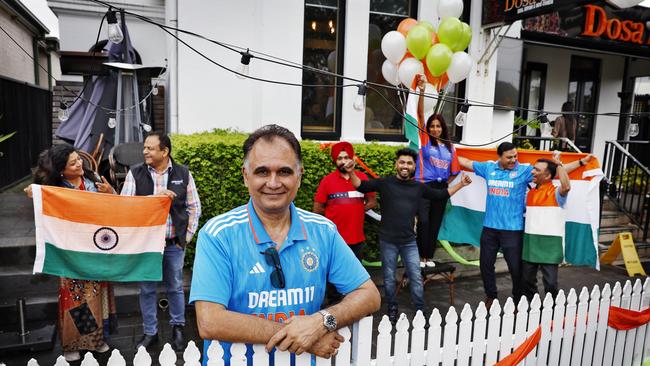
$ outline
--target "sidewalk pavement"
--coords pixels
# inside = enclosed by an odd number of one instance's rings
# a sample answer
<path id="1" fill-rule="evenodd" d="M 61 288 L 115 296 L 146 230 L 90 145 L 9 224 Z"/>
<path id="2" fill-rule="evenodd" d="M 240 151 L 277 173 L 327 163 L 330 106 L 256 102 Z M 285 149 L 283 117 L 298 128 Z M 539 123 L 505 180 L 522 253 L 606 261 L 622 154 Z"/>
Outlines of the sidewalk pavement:
<path id="1" fill-rule="evenodd" d="M 590 291 L 595 284 L 602 286 L 607 283 L 613 285 L 617 280 L 623 284 L 628 278 L 624 268 L 613 266 L 605 266 L 599 271 L 590 268 L 569 266 L 560 268 L 559 275 L 559 286 L 567 293 L 572 287 L 579 293 L 584 285 Z M 129 365 L 131 364 L 135 353 L 134 347 L 142 335 L 141 315 L 137 314 L 127 314 L 121 313 L 118 319 L 118 334 L 112 336 L 109 343 L 112 347 L 119 349 Z M 25 366 L 30 358 L 35 358 L 41 366 L 54 365 L 56 358 L 62 354 L 58 337 L 51 351 L 33 352 L 23 351 L 0 354 L 0 365 L 3 361 L 8 366 Z M 484 296 L 480 277 L 458 278 L 455 283 L 455 304 L 458 311 L 468 302 L 474 310 L 479 302 L 484 300 Z M 437 307 L 443 315 L 443 319 L 450 305 L 448 285 L 435 281 L 428 284 L 425 289 L 425 301 L 430 311 Z M 149 351 L 153 361 L 153 365 L 158 365 L 158 356 L 163 344 L 170 338 L 171 328 L 166 324 L 167 314 L 159 310 L 160 333 L 161 343 Z M 186 310 L 187 323 L 185 329 L 186 340 L 194 340 L 198 347 L 202 350 L 202 343 L 199 338 L 196 326 L 195 314 L 193 306 L 188 306 Z M 510 293 L 511 289 L 509 274 L 499 274 L 496 279 L 499 290 L 499 300 L 502 305 Z M 410 295 L 408 289 L 403 289 L 398 296 L 400 307 L 400 312 L 404 312 L 411 321 L 415 313 L 410 306 Z M 374 281 L 381 288 L 382 281 L 381 269 L 372 267 L 369 271 Z M 377 326 L 386 309 L 383 305 L 381 310 L 374 314 L 374 330 L 373 340 L 376 339 Z M 177 365 L 183 365 L 182 353 L 178 353 Z M 102 359 L 98 357 L 101 365 L 105 365 L 108 355 Z M 646 272 L 650 269 L 646 262 Z M 397 272 L 401 279 L 401 269 Z M 188 271 L 185 276 L 191 276 Z"/>

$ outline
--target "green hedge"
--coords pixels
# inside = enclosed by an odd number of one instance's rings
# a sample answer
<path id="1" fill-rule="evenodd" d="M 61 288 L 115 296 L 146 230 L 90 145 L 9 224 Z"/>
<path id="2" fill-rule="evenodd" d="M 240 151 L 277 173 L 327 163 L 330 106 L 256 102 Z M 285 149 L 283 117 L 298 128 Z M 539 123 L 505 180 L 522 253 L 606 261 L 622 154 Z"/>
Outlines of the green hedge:
<path id="1" fill-rule="evenodd" d="M 247 135 L 230 131 L 216 130 L 212 132 L 187 135 L 173 135 L 173 156 L 176 161 L 188 166 L 196 183 L 202 206 L 202 216 L 200 222 L 200 227 L 211 218 L 246 203 L 249 197 L 248 192 L 243 183 L 241 168 L 243 161 L 242 145 Z M 300 189 L 294 202 L 298 207 L 308 210 L 312 209 L 314 195 L 322 177 L 334 170 L 328 150 L 322 151 L 318 142 L 302 141 L 301 143 L 305 170 Z M 355 152 L 373 171 L 382 176 L 394 173 L 394 153 L 399 147 L 372 143 L 354 145 Z M 366 222 L 367 247 L 366 256 L 370 259 L 378 258 L 377 235 L 377 223 L 369 218 Z M 194 245 L 189 245 L 185 263 L 192 266 L 194 254 Z"/>

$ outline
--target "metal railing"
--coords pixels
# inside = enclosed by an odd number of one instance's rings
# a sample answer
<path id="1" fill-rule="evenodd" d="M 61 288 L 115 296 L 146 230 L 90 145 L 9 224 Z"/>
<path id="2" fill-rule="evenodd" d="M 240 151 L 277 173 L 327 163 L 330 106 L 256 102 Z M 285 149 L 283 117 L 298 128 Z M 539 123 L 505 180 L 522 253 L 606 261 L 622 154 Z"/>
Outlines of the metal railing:
<path id="1" fill-rule="evenodd" d="M 642 232 L 642 238 L 645 242 L 648 237 L 648 228 L 650 220 L 649 210 L 650 170 L 635 156 L 648 156 L 650 145 L 650 141 L 606 141 L 603 163 L 603 170 L 605 175 L 604 190 L 610 201 L 614 203 L 618 209 L 627 215 L 630 219 Z M 629 150 L 635 151 L 633 155 Z"/>
<path id="2" fill-rule="evenodd" d="M 569 149 L 573 152 L 581 153 L 582 151 L 575 145 L 573 141 L 565 137 L 558 138 L 552 137 L 526 136 L 514 136 L 514 139 L 518 141 L 518 142 L 522 142 L 526 140 L 539 141 L 539 146 L 535 146 L 539 150 L 544 150 L 548 151 L 552 150 L 554 145 L 553 142 L 565 143 Z M 521 145 L 516 143 L 516 145 L 521 146 Z M 545 144 L 542 142 L 546 142 Z"/>

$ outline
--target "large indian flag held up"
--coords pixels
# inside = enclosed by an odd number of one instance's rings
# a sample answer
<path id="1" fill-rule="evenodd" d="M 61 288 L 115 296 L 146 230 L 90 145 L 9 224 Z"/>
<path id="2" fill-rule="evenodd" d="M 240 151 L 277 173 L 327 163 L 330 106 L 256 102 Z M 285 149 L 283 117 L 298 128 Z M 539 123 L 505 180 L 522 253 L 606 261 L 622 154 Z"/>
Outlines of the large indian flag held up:
<path id="1" fill-rule="evenodd" d="M 592 158 L 588 164 L 575 170 L 570 175 L 571 187 L 564 210 L 565 218 L 565 224 L 564 257 L 566 262 L 576 265 L 585 265 L 599 269 L 598 252 L 598 238 L 600 205 L 599 184 L 603 177 L 603 173 L 596 158 Z M 483 223 L 486 200 L 486 184 L 484 179 L 468 172 L 474 182 L 461 190 L 451 197 L 439 234 L 438 239 L 458 243 L 467 243 L 478 246 Z M 497 156 L 495 149 L 475 149 L 456 147 L 458 155 L 474 161 L 486 161 L 495 160 Z M 538 158 L 551 158 L 552 153 L 545 151 L 536 151 L 518 150 L 519 162 L 533 164 Z M 562 161 L 566 164 L 586 156 L 586 154 L 572 153 L 562 153 Z M 546 234 L 547 229 L 543 228 L 539 234 Z M 554 181 L 554 185 L 559 185 L 559 181 Z"/>
<path id="2" fill-rule="evenodd" d="M 165 225 L 171 202 L 169 198 L 164 196 L 130 197 L 81 191 L 57 187 L 33 185 L 33 195 L 36 231 L 36 256 L 33 272 L 78 279 L 125 282 L 136 281 L 160 281 L 162 277 L 162 262 L 165 243 Z"/>

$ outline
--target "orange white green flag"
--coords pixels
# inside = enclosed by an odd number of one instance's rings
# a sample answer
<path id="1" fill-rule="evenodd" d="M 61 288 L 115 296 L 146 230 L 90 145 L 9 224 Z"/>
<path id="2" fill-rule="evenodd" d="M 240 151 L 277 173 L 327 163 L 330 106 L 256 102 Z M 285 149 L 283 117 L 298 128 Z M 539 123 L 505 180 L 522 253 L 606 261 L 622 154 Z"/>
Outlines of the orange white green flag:
<path id="1" fill-rule="evenodd" d="M 170 198 L 163 196 L 124 196 L 105 194 L 48 186 L 33 185 L 33 196 L 35 219 L 36 255 L 33 272 L 78 279 L 125 282 L 138 281 L 160 281 L 162 277 L 162 262 L 165 243 L 165 226 L 171 203 Z"/>
<path id="2" fill-rule="evenodd" d="M 600 205 L 599 184 L 603 177 L 603 173 L 596 158 L 592 158 L 588 164 L 575 170 L 569 175 L 571 182 L 571 189 L 568 195 L 566 204 L 563 210 L 565 226 L 560 232 L 564 233 L 563 251 L 565 261 L 574 265 L 585 265 L 599 269 L 598 250 L 598 238 Z M 465 172 L 472 178 L 473 183 L 459 191 L 450 199 L 439 234 L 437 239 L 457 243 L 466 243 L 479 246 L 485 211 L 487 190 L 485 180 L 470 172 Z M 479 149 L 456 147 L 459 156 L 475 161 L 495 161 L 497 157 L 496 149 Z M 548 151 L 528 150 L 518 150 L 518 161 L 523 164 L 534 164 L 539 158 L 552 158 L 552 153 Z M 527 223 L 527 232 L 543 236 L 554 235 L 556 227 L 552 227 L 553 217 L 544 222 Z M 583 153 L 562 153 L 562 160 L 565 165 L 588 155 Z M 560 185 L 557 179 L 553 184 Z M 456 184 L 457 180 L 451 184 Z"/>

